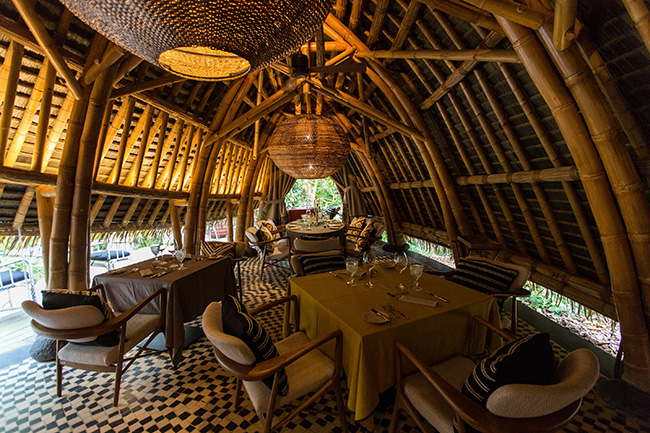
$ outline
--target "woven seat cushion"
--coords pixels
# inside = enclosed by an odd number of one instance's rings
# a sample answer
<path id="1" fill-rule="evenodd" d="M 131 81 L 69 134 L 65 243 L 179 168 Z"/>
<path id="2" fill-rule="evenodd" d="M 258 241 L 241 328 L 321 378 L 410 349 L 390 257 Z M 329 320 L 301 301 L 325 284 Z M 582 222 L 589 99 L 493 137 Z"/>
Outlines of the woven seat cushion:
<path id="1" fill-rule="evenodd" d="M 517 270 L 507 268 L 485 261 L 466 259 L 461 259 L 457 264 L 456 269 L 450 279 L 452 281 L 483 293 L 488 293 L 494 291 L 508 291 L 512 284 L 519 274 Z"/>
<path id="2" fill-rule="evenodd" d="M 332 377 L 336 364 L 319 350 L 315 349 L 287 366 L 285 370 L 287 375 L 289 392 L 286 396 L 278 397 L 276 401 L 276 408 L 287 404 L 308 393 L 316 390 Z M 271 393 L 268 387 L 259 382 L 243 382 L 247 393 L 256 410 L 261 413 L 266 413 Z M 302 331 L 278 342 L 276 346 L 280 355 L 288 353 L 310 342 L 308 338 Z"/>
<path id="3" fill-rule="evenodd" d="M 81 363 L 91 365 L 109 366 L 116 363 L 120 359 L 119 345 L 109 346 L 83 345 L 75 343 L 69 343 L 60 350 L 58 356 L 63 361 Z M 127 321 L 126 328 L 126 340 L 124 354 L 132 349 L 149 335 L 155 331 L 160 321 L 160 315 L 144 314 L 137 314 Z"/>
<path id="4" fill-rule="evenodd" d="M 250 316 L 244 305 L 231 295 L 226 295 L 222 303 L 222 324 L 224 332 L 240 339 L 248 346 L 255 357 L 256 362 L 262 362 L 274 358 L 278 356 L 278 352 L 272 339 L 266 330 L 254 317 Z M 279 387 L 278 394 L 283 396 L 288 394 L 288 386 L 286 374 L 282 372 L 279 378 Z M 270 376 L 262 381 L 270 390 L 273 386 L 274 376 Z"/>
<path id="5" fill-rule="evenodd" d="M 415 373 L 404 378 L 404 391 L 409 400 L 422 416 L 441 433 L 453 433 L 453 428 L 452 423 L 454 416 L 454 411 L 440 394 L 427 380 L 421 373 Z M 459 390 L 461 389 L 467 377 L 474 367 L 474 363 L 469 359 L 465 357 L 458 356 L 447 361 L 435 365 L 430 368 L 440 375 L 455 388 Z"/>
<path id="6" fill-rule="evenodd" d="M 226 256 L 231 258 L 235 258 L 235 244 L 229 242 L 209 241 L 205 241 L 201 243 L 201 255 L 211 257 Z"/>

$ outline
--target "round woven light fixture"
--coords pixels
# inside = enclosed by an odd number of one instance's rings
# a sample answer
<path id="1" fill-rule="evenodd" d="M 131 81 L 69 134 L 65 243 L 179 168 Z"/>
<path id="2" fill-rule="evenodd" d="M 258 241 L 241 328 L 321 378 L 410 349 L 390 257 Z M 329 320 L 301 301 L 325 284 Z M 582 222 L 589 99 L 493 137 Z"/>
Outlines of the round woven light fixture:
<path id="1" fill-rule="evenodd" d="M 67 8 L 88 25 L 118 45 L 138 56 L 174 74 L 191 79 L 215 81 L 236 78 L 265 67 L 289 55 L 310 39 L 331 8 L 335 0 L 113 0 L 61 0 Z"/>
<path id="2" fill-rule="evenodd" d="M 278 124 L 269 139 L 268 147 L 269 155 L 276 165 L 284 172 L 297 179 L 314 179 L 327 177 L 339 170 L 346 160 L 350 152 L 349 139 L 341 127 L 330 118 L 311 114 L 305 114 L 287 118 Z"/>

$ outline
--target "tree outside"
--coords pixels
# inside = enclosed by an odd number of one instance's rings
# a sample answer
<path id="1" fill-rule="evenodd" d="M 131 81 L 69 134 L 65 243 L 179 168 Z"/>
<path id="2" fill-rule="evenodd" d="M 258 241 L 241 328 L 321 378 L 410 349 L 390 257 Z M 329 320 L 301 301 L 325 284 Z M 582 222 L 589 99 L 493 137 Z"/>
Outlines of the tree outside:
<path id="1" fill-rule="evenodd" d="M 285 203 L 288 209 L 297 208 L 309 208 L 314 207 L 318 198 L 321 209 L 325 210 L 331 207 L 342 207 L 342 200 L 338 190 L 332 179 L 328 177 L 324 179 L 297 179 L 291 190 L 287 195 L 285 199 Z"/>

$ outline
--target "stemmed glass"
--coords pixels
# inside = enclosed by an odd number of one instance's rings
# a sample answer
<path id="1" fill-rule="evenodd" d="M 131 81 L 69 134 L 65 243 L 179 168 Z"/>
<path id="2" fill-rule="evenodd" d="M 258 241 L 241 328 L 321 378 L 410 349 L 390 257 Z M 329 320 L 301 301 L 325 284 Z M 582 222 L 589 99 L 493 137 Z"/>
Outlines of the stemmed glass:
<path id="1" fill-rule="evenodd" d="M 185 268 L 183 264 L 183 262 L 186 256 L 186 251 L 183 247 L 182 249 L 177 249 L 174 254 L 175 258 L 180 261 L 180 266 L 177 268 L 180 270 Z"/>
<path id="2" fill-rule="evenodd" d="M 154 245 L 150 245 L 150 249 L 152 253 L 155 257 L 155 263 L 158 263 L 159 261 L 158 255 L 160 251 L 160 245 L 158 244 Z"/>
<path id="3" fill-rule="evenodd" d="M 412 287 L 414 291 L 421 291 L 422 289 L 418 281 L 421 276 L 423 272 L 423 265 L 419 263 L 412 263 L 410 266 L 410 272 L 415 281 L 414 282 Z"/>
<path id="4" fill-rule="evenodd" d="M 376 259 L 374 255 L 369 251 L 365 251 L 363 255 L 363 263 L 368 266 L 369 281 L 365 285 L 370 288 L 374 288 L 374 284 L 372 282 L 372 277 L 374 273 L 374 270 L 376 266 Z"/>
<path id="5" fill-rule="evenodd" d="M 395 265 L 395 269 L 399 271 L 400 274 L 402 274 L 404 270 L 408 267 L 408 259 L 405 253 L 403 252 L 399 252 L 395 254 L 394 261 Z M 406 288 L 405 287 L 401 282 L 397 285 L 400 290 L 404 290 Z"/>
<path id="6" fill-rule="evenodd" d="M 351 274 L 350 280 L 346 283 L 351 286 L 357 285 L 354 281 L 354 276 L 356 273 L 358 269 L 358 265 L 359 265 L 358 259 L 350 257 L 346 259 L 346 268 L 347 272 Z"/>

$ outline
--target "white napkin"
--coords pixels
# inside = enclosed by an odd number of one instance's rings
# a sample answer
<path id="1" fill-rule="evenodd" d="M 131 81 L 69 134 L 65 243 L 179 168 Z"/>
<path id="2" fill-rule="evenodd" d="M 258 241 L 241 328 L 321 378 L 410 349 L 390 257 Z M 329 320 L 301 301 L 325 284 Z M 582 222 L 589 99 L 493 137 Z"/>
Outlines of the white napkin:
<path id="1" fill-rule="evenodd" d="M 420 298 L 407 295 L 403 295 L 398 298 L 399 302 L 400 301 L 418 304 L 434 307 L 438 307 L 438 302 L 436 301 L 425 299 Z"/>

